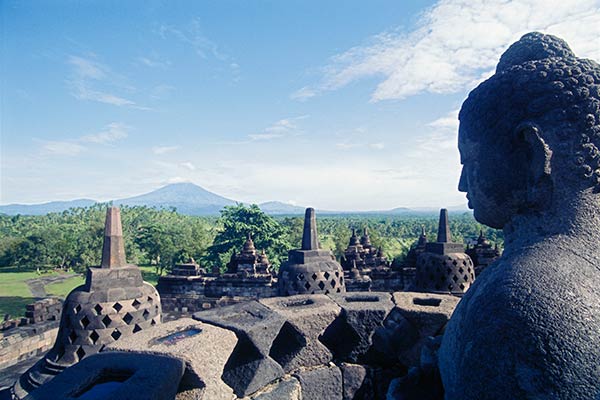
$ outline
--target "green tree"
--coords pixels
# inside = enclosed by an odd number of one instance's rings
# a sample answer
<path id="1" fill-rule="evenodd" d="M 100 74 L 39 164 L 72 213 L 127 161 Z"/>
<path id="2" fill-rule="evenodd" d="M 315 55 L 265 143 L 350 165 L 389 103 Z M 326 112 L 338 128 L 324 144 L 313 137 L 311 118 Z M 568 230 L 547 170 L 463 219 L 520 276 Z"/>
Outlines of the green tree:
<path id="1" fill-rule="evenodd" d="M 175 261 L 177 263 L 178 248 L 175 240 L 177 235 L 176 232 L 171 232 L 169 228 L 158 224 L 151 224 L 146 226 L 140 227 L 138 233 L 135 238 L 135 242 L 140 249 L 145 252 L 150 261 L 156 266 L 157 274 L 161 275 L 165 268 L 171 267 Z"/>
<path id="2" fill-rule="evenodd" d="M 136 248 L 140 259 L 156 266 L 157 274 L 162 274 L 164 270 L 169 270 L 174 264 L 184 261 L 191 256 L 197 259 L 202 258 L 212 239 L 211 229 L 205 220 L 198 217 L 180 215 L 174 210 L 159 210 L 136 207 L 132 209 L 126 208 L 123 213 L 123 225 L 136 232 L 129 235 L 134 238 L 132 247 Z"/>
<path id="3" fill-rule="evenodd" d="M 221 211 L 221 215 L 217 223 L 220 227 L 211 246 L 207 250 L 206 261 L 212 265 L 216 265 L 223 269 L 231 253 L 240 249 L 245 241 L 248 234 L 251 234 L 256 247 L 261 250 L 265 250 L 272 264 L 277 268 L 285 257 L 287 252 L 291 248 L 286 230 L 280 223 L 260 210 L 257 205 L 246 206 L 241 203 L 234 206 L 227 206 Z"/>

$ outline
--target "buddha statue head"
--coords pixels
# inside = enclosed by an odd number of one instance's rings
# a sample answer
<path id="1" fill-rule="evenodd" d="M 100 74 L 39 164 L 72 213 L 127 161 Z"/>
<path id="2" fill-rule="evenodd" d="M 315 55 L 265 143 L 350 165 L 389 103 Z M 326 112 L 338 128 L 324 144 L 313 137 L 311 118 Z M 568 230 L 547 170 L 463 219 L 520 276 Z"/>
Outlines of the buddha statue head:
<path id="1" fill-rule="evenodd" d="M 475 218 L 485 225 L 504 229 L 505 249 L 502 257 L 486 267 L 460 301 L 446 327 L 438 356 L 441 377 L 447 399 L 471 400 L 505 398 L 600 399 L 600 346 L 600 293 L 597 283 L 600 279 L 600 136 L 600 65 L 593 61 L 577 58 L 564 41 L 555 37 L 534 32 L 527 34 L 507 49 L 500 59 L 495 73 L 470 93 L 460 112 L 459 147 L 463 168 L 458 189 L 466 193 Z"/>
<path id="2" fill-rule="evenodd" d="M 577 58 L 564 40 L 549 35 L 534 32 L 525 35 L 502 55 L 494 75 L 482 83 L 470 93 L 460 112 L 459 145 L 463 167 L 458 189 L 466 194 L 477 221 L 495 228 L 503 228 L 517 215 L 537 213 L 550 209 L 558 203 L 571 200 L 570 197 L 583 191 L 598 192 L 600 187 L 600 66 L 591 60 Z"/>

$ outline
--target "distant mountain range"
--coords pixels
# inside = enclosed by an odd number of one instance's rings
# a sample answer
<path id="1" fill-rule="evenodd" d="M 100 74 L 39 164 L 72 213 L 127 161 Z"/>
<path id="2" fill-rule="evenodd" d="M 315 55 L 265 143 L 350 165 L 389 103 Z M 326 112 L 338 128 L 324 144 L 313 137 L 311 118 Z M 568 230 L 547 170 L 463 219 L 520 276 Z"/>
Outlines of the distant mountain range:
<path id="1" fill-rule="evenodd" d="M 54 212 L 61 212 L 70 208 L 79 207 L 87 207 L 96 203 L 96 200 L 86 199 L 75 199 L 77 200 L 65 201 L 55 201 L 38 204 L 18 204 L 0 205 L 0 213 L 11 215 L 15 215 L 19 214 L 24 215 L 42 215 Z"/>
<path id="2" fill-rule="evenodd" d="M 145 206 L 159 208 L 168 208 L 175 207 L 179 213 L 190 215 L 217 215 L 224 206 L 242 203 L 216 194 L 192 183 L 178 183 L 168 185 L 148 193 L 128 198 L 113 200 L 114 205 Z M 57 201 L 38 204 L 18 204 L 0 205 L 0 212 L 9 215 L 42 215 L 53 212 L 60 212 L 75 207 L 86 207 L 98 202 L 88 199 L 78 199 L 70 201 Z M 438 208 L 407 208 L 401 207 L 389 210 L 375 211 L 339 211 L 317 210 L 320 214 L 348 214 L 357 215 L 368 214 L 391 215 L 428 214 L 438 212 Z M 276 201 L 269 201 L 258 205 L 265 213 L 273 215 L 295 215 L 304 213 L 306 208 Z M 462 206 L 448 207 L 449 211 L 466 212 L 467 208 L 463 205 Z"/>

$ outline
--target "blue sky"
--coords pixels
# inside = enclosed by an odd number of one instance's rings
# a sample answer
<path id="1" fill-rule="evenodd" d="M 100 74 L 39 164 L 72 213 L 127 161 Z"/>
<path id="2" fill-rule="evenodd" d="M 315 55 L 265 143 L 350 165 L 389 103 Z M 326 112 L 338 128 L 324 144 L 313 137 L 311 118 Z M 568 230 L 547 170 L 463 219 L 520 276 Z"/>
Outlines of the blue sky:
<path id="1" fill-rule="evenodd" d="M 2 54 L 1 150 L 0 203 L 28 203 L 79 198 L 106 200 L 144 193 L 169 183 L 188 181 L 235 200 L 257 202 L 276 200 L 324 209 L 365 210 L 428 206 L 440 207 L 465 204 L 464 195 L 456 190 L 460 168 L 456 146 L 457 110 L 470 89 L 492 72 L 502 51 L 526 32 L 536 30 L 564 37 L 579 56 L 600 60 L 600 0 L 559 0 L 332 1 L 48 1 L 28 2 L 4 0 L 0 3 Z"/>

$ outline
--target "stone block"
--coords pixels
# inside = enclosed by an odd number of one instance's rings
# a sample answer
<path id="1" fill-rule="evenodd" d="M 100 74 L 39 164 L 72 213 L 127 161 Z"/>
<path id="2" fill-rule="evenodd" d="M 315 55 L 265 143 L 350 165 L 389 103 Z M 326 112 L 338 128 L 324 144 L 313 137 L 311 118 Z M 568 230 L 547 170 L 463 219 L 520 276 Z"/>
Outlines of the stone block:
<path id="1" fill-rule="evenodd" d="M 329 295 L 341 308 L 341 313 L 334 323 L 324 333 L 322 340 L 332 351 L 336 360 L 354 363 L 370 362 L 375 355 L 367 355 L 372 345 L 372 337 L 377 328 L 382 327 L 385 319 L 394 306 L 389 293 L 378 292 L 356 293 L 329 294 Z"/>
<path id="2" fill-rule="evenodd" d="M 143 282 L 142 278 L 141 271 L 137 266 L 123 266 L 125 267 L 103 268 L 88 268 L 86 281 L 87 291 L 106 290 L 112 287 L 135 287 L 142 286 Z"/>
<path id="3" fill-rule="evenodd" d="M 371 385 L 370 372 L 368 368 L 362 365 L 342 363 L 340 367 L 342 373 L 343 383 L 343 391 L 342 389 L 343 400 L 366 399 L 375 399 L 374 393 L 371 389 L 372 389 Z"/>
<path id="4" fill-rule="evenodd" d="M 285 322 L 284 318 L 263 305 L 254 301 L 199 312 L 194 314 L 194 319 L 233 331 L 238 338 L 238 342 L 223 370 L 223 380 L 234 389 L 235 394 L 241 397 L 246 396 L 260 389 L 269 383 L 283 376 L 283 368 L 268 354 L 275 339 Z"/>
<path id="5" fill-rule="evenodd" d="M 332 259 L 332 254 L 330 250 L 322 249 L 316 249 L 314 250 L 293 250 L 289 251 L 288 259 L 290 263 L 301 264 L 305 264 L 314 259 L 318 259 L 322 258 L 327 259 Z"/>
<path id="6" fill-rule="evenodd" d="M 436 336 L 441 332 L 452 315 L 460 299 L 459 297 L 448 295 L 442 295 L 423 293 L 397 292 L 393 294 L 393 299 L 397 310 L 414 325 L 418 327 L 421 336 Z"/>
<path id="7" fill-rule="evenodd" d="M 252 400 L 280 400 L 284 399 L 289 400 L 302 400 L 301 389 L 300 382 L 296 379 L 291 377 L 271 385 L 252 397 Z"/>
<path id="8" fill-rule="evenodd" d="M 175 358 L 157 355 L 130 353 L 103 353 L 88 357 L 75 365 L 67 369 L 50 381 L 32 392 L 25 398 L 26 400 L 89 399 L 109 398 L 113 400 L 165 400 L 174 398 L 185 368 L 184 362 Z"/>
<path id="9" fill-rule="evenodd" d="M 342 400 L 342 374 L 339 368 L 334 365 L 322 366 L 309 370 L 302 370 L 293 375 L 299 380 L 302 391 L 302 400 L 320 400 L 324 399 L 333 400 Z"/>
<path id="10" fill-rule="evenodd" d="M 186 370 L 181 381 L 178 398 L 192 398 L 204 395 L 206 399 L 224 400 L 233 398 L 233 390 L 222 381 L 221 377 L 225 365 L 237 342 L 235 334 L 227 330 L 187 318 L 182 318 L 177 320 L 161 324 L 152 329 L 140 331 L 134 335 L 123 339 L 106 348 L 105 351 L 126 351 L 165 355 L 184 360 L 186 364 Z"/>
<path id="11" fill-rule="evenodd" d="M 424 371 L 417 367 L 413 367 L 406 375 L 391 380 L 387 392 L 387 399 L 418 400 L 444 400 L 444 390 L 440 378 L 439 371 L 435 370 Z"/>
<path id="12" fill-rule="evenodd" d="M 328 363 L 332 359 L 332 355 L 328 348 L 320 342 L 319 338 L 325 330 L 336 318 L 340 313 L 340 307 L 326 295 L 317 294 L 313 295 L 301 295 L 263 299 L 260 302 L 283 316 L 286 320 L 273 343 L 270 354 L 283 367 L 286 372 L 290 372 L 302 367 L 309 367 Z"/>
<path id="13" fill-rule="evenodd" d="M 428 337 L 440 335 L 443 331 L 455 308 L 461 298 L 450 295 L 410 292 L 397 292 L 393 294 L 395 306 L 389 314 L 382 327 L 377 329 L 373 337 L 373 347 L 381 354 L 385 354 L 399 361 L 406 366 L 415 366 L 419 365 L 421 350 Z"/>

